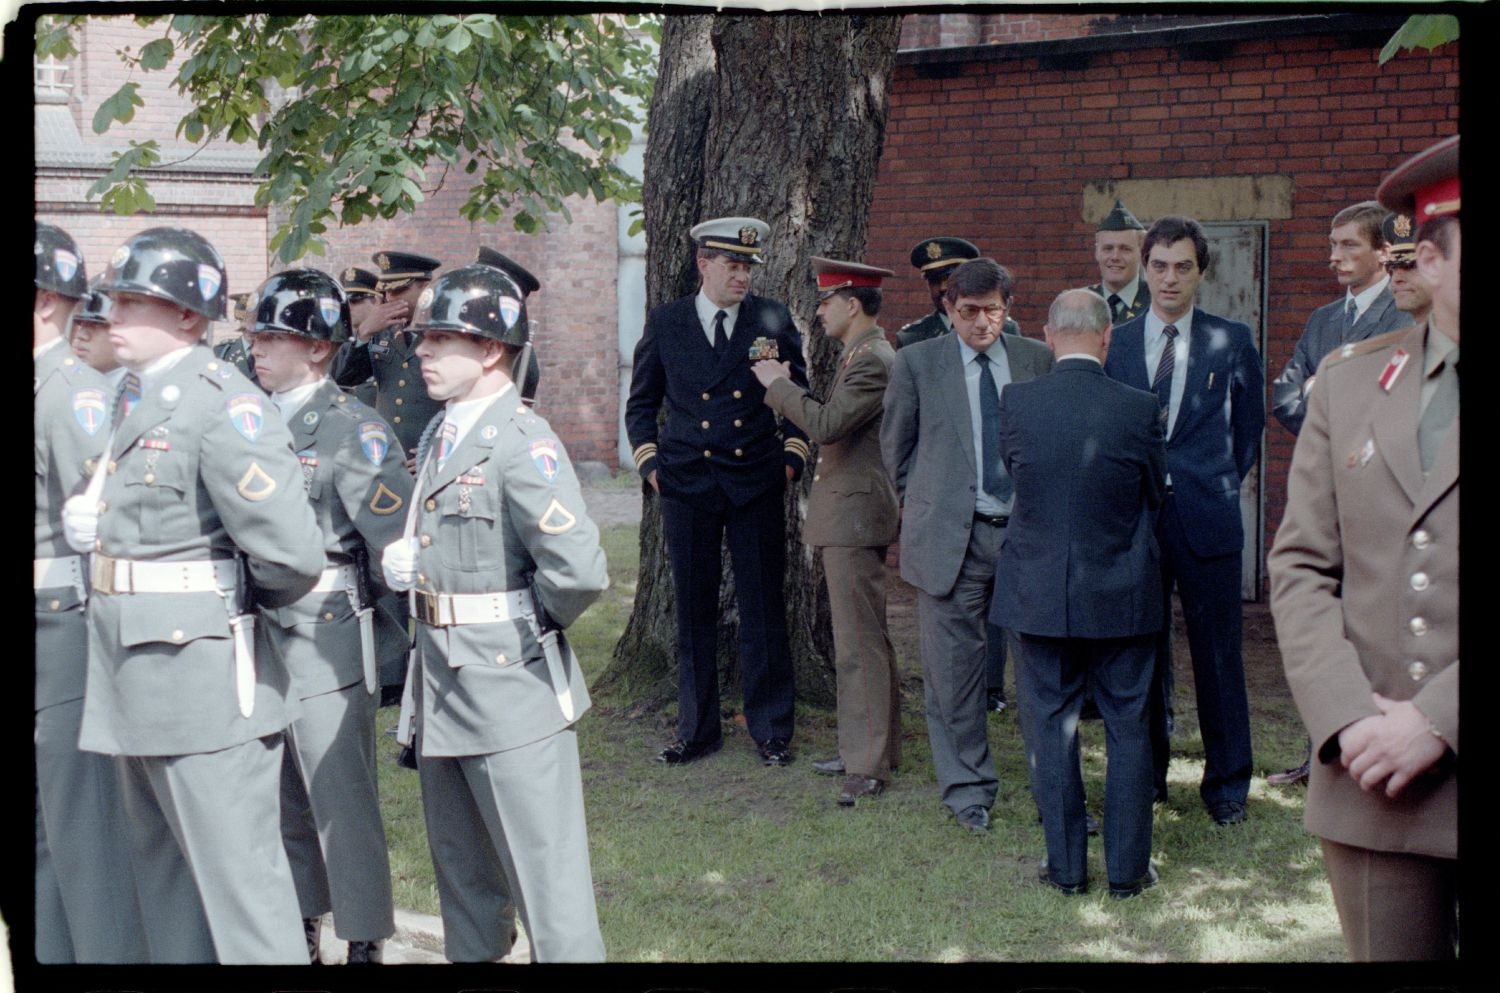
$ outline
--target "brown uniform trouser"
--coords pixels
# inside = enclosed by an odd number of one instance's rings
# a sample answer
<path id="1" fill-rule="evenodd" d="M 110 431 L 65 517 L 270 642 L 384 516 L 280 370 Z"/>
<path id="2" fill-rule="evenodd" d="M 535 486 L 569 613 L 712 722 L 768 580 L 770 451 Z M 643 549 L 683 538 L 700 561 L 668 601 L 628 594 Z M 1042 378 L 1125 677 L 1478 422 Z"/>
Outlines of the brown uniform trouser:
<path id="1" fill-rule="evenodd" d="M 1457 860 L 1408 853 L 1376 851 L 1322 840 L 1324 862 L 1350 957 L 1353 961 L 1448 960 L 1455 958 L 1457 935 Z"/>
<path id="2" fill-rule="evenodd" d="M 839 752 L 848 774 L 889 781 L 891 767 L 900 765 L 900 696 L 895 651 L 887 633 L 885 547 L 826 547 L 822 548 L 834 638 Z"/>

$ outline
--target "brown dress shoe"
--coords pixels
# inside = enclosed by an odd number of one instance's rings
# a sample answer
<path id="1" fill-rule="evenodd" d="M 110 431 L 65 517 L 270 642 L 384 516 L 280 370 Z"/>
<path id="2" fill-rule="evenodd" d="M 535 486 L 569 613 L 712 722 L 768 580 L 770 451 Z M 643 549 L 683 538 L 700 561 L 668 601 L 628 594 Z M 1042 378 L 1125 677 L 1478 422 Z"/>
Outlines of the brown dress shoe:
<path id="1" fill-rule="evenodd" d="M 884 784 L 881 780 L 854 775 L 845 779 L 837 800 L 838 805 L 849 807 L 855 806 L 857 800 L 863 798 L 873 798 L 878 796 L 883 792 Z"/>

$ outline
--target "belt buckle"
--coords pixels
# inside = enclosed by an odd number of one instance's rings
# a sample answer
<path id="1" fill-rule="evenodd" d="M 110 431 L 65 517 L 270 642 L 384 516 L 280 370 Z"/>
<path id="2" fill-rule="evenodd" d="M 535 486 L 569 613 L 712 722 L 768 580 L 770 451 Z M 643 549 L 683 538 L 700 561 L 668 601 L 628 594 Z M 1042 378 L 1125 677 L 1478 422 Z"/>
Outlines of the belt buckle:
<path id="1" fill-rule="evenodd" d="M 436 596 L 419 590 L 416 599 L 416 603 L 419 621 L 430 626 L 439 626 L 438 613 L 438 601 Z"/>
<path id="2" fill-rule="evenodd" d="M 92 587 L 95 592 L 106 595 L 112 595 L 116 593 L 115 582 L 115 559 L 102 555 L 95 555 L 91 562 L 91 573 Z"/>

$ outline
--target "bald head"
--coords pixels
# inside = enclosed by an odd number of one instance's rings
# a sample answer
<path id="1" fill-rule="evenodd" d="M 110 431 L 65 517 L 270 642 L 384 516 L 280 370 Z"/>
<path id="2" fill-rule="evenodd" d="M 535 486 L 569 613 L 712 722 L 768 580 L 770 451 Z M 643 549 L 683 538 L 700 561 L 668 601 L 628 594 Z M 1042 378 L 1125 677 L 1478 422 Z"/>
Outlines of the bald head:
<path id="1" fill-rule="evenodd" d="M 1044 329 L 1047 344 L 1057 356 L 1078 353 L 1090 354 L 1102 361 L 1106 355 L 1111 327 L 1108 306 L 1103 297 L 1089 289 L 1069 289 L 1059 294 L 1052 303 Z"/>

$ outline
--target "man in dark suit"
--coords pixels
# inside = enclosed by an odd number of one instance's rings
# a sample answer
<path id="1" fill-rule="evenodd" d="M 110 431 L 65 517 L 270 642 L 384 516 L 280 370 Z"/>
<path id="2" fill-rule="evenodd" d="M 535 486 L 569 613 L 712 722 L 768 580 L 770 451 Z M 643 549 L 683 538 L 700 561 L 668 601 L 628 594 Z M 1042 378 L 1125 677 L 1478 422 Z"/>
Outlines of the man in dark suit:
<path id="1" fill-rule="evenodd" d="M 985 711 L 986 613 L 993 585 L 995 565 L 1011 510 L 1012 486 L 999 454 L 999 390 L 1008 383 L 1028 380 L 1051 369 L 1052 355 L 1041 342 L 1001 333 L 1013 283 L 1009 272 L 992 259 L 982 258 L 959 265 L 949 280 L 945 302 L 956 334 L 940 336 L 897 351 L 885 400 L 885 413 L 880 435 L 882 460 L 904 502 L 901 576 L 919 589 L 919 616 L 928 732 L 943 801 L 961 826 L 985 833 L 998 784 L 988 745 Z"/>
<path id="2" fill-rule="evenodd" d="M 1116 199 L 1113 209 L 1101 222 L 1095 234 L 1095 257 L 1102 281 L 1088 288 L 1105 299 L 1110 309 L 1112 324 L 1119 325 L 1142 314 L 1150 304 L 1150 290 L 1140 271 L 1140 248 L 1146 227 L 1123 205 L 1122 200 Z"/>
<path id="3" fill-rule="evenodd" d="M 1105 850 L 1111 896 L 1132 897 L 1157 881 L 1149 860 L 1152 822 L 1151 751 L 1147 712 L 1155 637 L 1164 622 L 1154 518 L 1163 494 L 1165 453 L 1156 397 L 1105 377 L 1102 365 L 1111 338 L 1108 305 L 1095 292 L 1067 290 L 1053 302 L 1044 331 L 1057 362 L 1051 374 L 1008 386 L 1000 397 L 1001 453 L 1015 486 L 1015 510 L 1000 554 L 990 620 L 1018 634 L 1022 679 L 1018 680 L 1033 792 L 1041 811 L 1048 848 L 1040 879 L 1070 896 L 1087 890 L 1085 806 L 1076 728 L 1088 688 L 1106 725 L 1109 746 L 1106 783 Z"/>
<path id="4" fill-rule="evenodd" d="M 759 219 L 732 217 L 703 222 L 692 229 L 702 289 L 651 311 L 636 351 L 625 419 L 637 469 L 662 500 L 663 529 L 677 598 L 678 738 L 656 757 L 669 765 L 689 762 L 718 750 L 722 745 L 716 656 L 721 545 L 727 538 L 737 598 L 746 723 L 765 765 L 788 765 L 793 727 L 793 672 L 787 645 L 782 587 L 785 556 L 784 487 L 802 471 L 810 450 L 804 432 L 789 421 L 778 423 L 750 366 L 761 359 L 786 360 L 793 383 L 807 387 L 800 336 L 785 305 L 749 293 L 752 266 L 760 263 L 769 226 Z M 660 428 L 656 416 L 664 401 L 668 411 Z"/>
<path id="5" fill-rule="evenodd" d="M 1166 605 L 1175 584 L 1181 597 L 1192 659 L 1205 759 L 1200 795 L 1214 821 L 1222 826 L 1244 820 L 1252 760 L 1248 706 L 1241 650 L 1240 574 L 1244 539 L 1239 500 L 1240 484 L 1257 460 L 1265 418 L 1263 367 L 1248 326 L 1196 309 L 1193 299 L 1209 261 L 1208 242 L 1199 223 L 1190 218 L 1172 215 L 1159 219 L 1148 232 L 1142 249 L 1153 303 L 1146 314 L 1115 329 L 1105 371 L 1115 380 L 1157 393 L 1167 445 L 1167 491 L 1156 530 L 1162 556 L 1162 597 Z M 1173 681 L 1169 624 L 1159 642 L 1151 707 L 1155 793 L 1165 800 Z"/>
<path id="6" fill-rule="evenodd" d="M 1298 434 L 1305 414 L 1306 396 L 1320 360 L 1337 348 L 1410 325 L 1412 319 L 1396 306 L 1390 281 L 1381 264 L 1386 243 L 1382 223 L 1388 212 L 1375 200 L 1360 202 L 1340 210 L 1332 220 L 1329 238 L 1329 268 L 1346 292 L 1340 298 L 1313 311 L 1286 367 L 1272 383 L 1272 414 L 1294 436 Z M 1300 766 L 1267 776 L 1267 782 L 1276 785 L 1306 783 L 1309 774 L 1310 746 Z"/>

